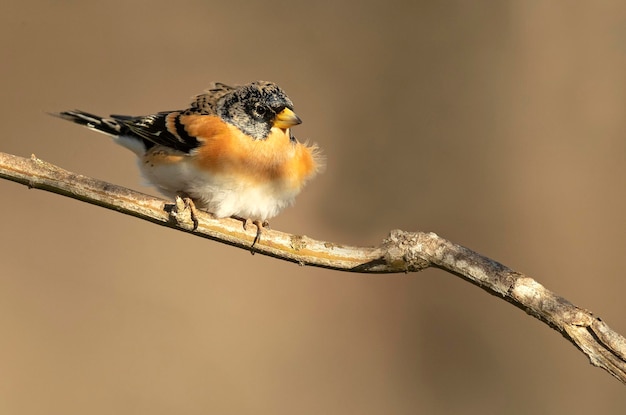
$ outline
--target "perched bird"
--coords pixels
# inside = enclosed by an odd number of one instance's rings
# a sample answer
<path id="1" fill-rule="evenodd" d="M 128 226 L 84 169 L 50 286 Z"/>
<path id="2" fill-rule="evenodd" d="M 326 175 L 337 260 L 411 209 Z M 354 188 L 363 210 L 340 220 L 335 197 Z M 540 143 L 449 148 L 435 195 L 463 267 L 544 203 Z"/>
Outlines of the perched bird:
<path id="1" fill-rule="evenodd" d="M 218 218 L 232 216 L 244 220 L 244 227 L 249 219 L 257 226 L 256 242 L 268 220 L 293 203 L 295 197 L 303 187 L 320 169 L 322 162 L 317 146 L 299 143 L 289 129 L 302 122 L 294 111 L 292 102 L 281 88 L 272 82 L 259 81 L 235 87 L 216 82 L 204 93 L 198 95 L 187 110 L 167 111 L 145 116 L 110 115 L 109 119 L 78 110 L 61 112 L 54 115 L 113 137 L 116 142 L 134 152 L 138 157 L 138 165 L 145 179 L 168 197 L 184 196 L 194 201 L 189 205 L 196 227 L 195 208 L 206 210 Z"/>

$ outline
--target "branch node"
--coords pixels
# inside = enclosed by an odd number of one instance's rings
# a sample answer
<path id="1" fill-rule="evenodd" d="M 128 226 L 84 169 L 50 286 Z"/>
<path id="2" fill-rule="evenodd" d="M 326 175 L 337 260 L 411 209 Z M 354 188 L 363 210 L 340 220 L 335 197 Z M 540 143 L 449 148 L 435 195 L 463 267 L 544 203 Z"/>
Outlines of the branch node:
<path id="1" fill-rule="evenodd" d="M 432 263 L 422 256 L 419 241 L 419 233 L 406 232 L 401 230 L 392 230 L 387 238 L 383 241 L 383 245 L 385 253 L 384 258 L 387 264 L 394 269 L 400 269 L 406 272 L 417 272 L 429 267 Z"/>
<path id="2" fill-rule="evenodd" d="M 290 245 L 293 250 L 297 252 L 305 248 L 306 248 L 306 240 L 305 242 L 304 237 L 305 236 L 292 234 L 289 238 L 290 242 Z"/>

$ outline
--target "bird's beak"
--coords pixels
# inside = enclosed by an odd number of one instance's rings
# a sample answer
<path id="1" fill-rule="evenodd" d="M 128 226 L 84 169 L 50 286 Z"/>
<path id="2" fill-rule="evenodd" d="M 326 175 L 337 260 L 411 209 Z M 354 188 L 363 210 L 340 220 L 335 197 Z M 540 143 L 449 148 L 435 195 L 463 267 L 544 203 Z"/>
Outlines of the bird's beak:
<path id="1" fill-rule="evenodd" d="M 292 126 L 297 125 L 302 123 L 301 119 L 291 110 L 288 108 L 284 108 L 281 112 L 277 114 L 273 124 L 273 126 L 278 128 L 285 129 L 289 128 Z"/>

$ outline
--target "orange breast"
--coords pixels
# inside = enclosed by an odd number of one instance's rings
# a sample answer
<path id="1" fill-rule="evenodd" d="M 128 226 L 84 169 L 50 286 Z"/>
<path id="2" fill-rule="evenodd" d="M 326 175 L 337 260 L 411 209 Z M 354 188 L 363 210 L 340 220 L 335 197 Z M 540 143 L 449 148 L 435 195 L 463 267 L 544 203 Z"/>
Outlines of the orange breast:
<path id="1" fill-rule="evenodd" d="M 204 143 L 198 150 L 196 161 L 206 170 L 215 174 L 226 175 L 231 175 L 239 180 L 244 180 L 257 183 L 262 182 L 273 181 L 290 188 L 298 188 L 317 171 L 318 167 L 315 157 L 315 148 L 291 142 L 287 131 L 274 128 L 266 140 L 255 140 L 249 137 L 233 126 L 222 121 L 218 116 L 190 115 L 181 119 L 189 134 L 198 138 Z"/>

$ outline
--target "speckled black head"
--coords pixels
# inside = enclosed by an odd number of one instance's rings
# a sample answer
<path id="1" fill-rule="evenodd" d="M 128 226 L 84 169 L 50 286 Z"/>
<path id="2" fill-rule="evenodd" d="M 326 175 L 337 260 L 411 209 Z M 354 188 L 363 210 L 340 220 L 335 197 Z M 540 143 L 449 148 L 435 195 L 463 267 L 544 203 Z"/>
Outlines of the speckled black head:
<path id="1" fill-rule="evenodd" d="M 217 113 L 227 122 L 235 126 L 248 135 L 259 141 L 267 138 L 272 127 L 283 110 L 293 110 L 293 103 L 282 90 L 274 83 L 262 81 L 258 81 L 250 84 L 239 86 L 219 99 L 217 106 Z M 295 118 L 292 125 L 298 124 L 300 120 L 292 113 Z"/>

